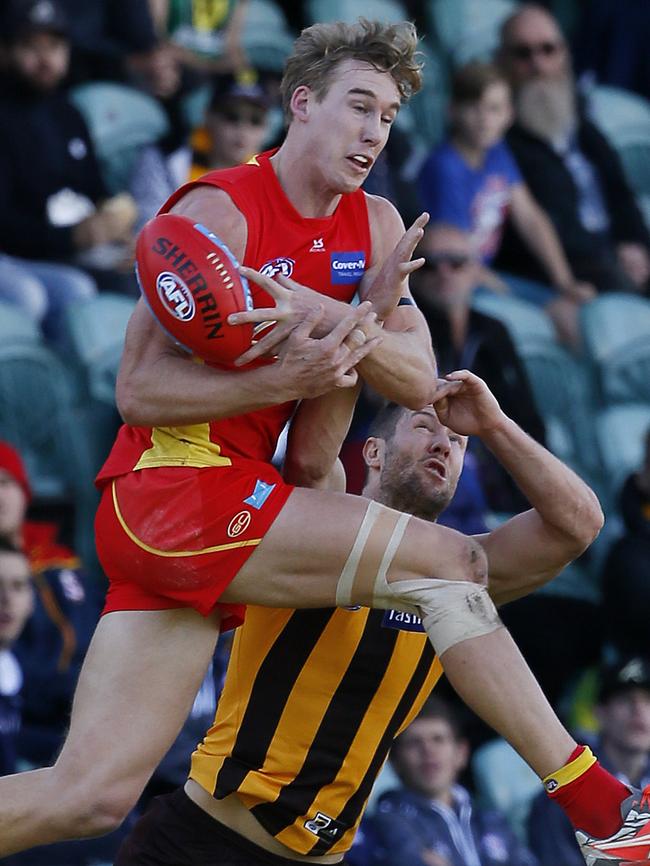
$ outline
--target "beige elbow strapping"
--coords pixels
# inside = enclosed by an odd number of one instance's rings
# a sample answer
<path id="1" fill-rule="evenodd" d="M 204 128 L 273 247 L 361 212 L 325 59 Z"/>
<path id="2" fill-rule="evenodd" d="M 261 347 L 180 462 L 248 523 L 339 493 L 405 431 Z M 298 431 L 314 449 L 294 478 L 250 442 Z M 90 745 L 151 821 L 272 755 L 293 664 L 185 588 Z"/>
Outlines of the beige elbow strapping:
<path id="1" fill-rule="evenodd" d="M 442 655 L 446 650 L 465 640 L 493 632 L 502 626 L 497 610 L 485 586 L 471 582 L 433 578 L 387 581 L 387 573 L 398 550 L 410 516 L 392 512 L 371 501 L 338 582 L 336 598 L 338 606 L 349 606 L 360 602 L 355 600 L 357 585 L 364 582 L 357 580 L 373 529 L 385 537 L 378 539 L 383 546 L 383 554 L 375 575 L 371 592 L 372 606 L 384 609 L 392 608 L 413 613 L 421 617 L 425 629 L 438 655 Z M 396 516 L 392 521 L 392 531 L 386 530 L 385 521 L 382 527 L 376 526 L 379 516 L 388 514 Z"/>

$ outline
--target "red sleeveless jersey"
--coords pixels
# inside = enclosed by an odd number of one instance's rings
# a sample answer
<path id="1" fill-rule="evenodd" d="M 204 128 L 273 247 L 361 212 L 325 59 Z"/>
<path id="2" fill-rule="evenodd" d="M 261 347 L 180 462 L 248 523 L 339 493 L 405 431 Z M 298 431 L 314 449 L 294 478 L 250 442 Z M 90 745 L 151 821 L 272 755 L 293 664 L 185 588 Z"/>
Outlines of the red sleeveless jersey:
<path id="1" fill-rule="evenodd" d="M 178 189 L 160 210 L 165 213 L 189 190 L 203 183 L 224 189 L 247 220 L 248 234 L 243 263 L 271 276 L 282 273 L 324 294 L 346 302 L 352 299 L 371 257 L 371 239 L 365 193 L 360 190 L 342 196 L 333 214 L 323 218 L 303 218 L 286 197 L 266 152 L 253 159 L 250 163 L 230 169 L 212 172 Z M 294 409 L 296 403 L 290 402 L 238 416 L 206 423 L 179 427 L 142 427 L 122 425 L 112 450 L 97 479 L 100 483 L 135 469 L 175 465 L 200 467 L 230 465 L 233 457 L 269 461 L 273 455 L 279 435 Z M 273 306 L 273 301 L 265 291 L 251 283 L 255 307 Z"/>

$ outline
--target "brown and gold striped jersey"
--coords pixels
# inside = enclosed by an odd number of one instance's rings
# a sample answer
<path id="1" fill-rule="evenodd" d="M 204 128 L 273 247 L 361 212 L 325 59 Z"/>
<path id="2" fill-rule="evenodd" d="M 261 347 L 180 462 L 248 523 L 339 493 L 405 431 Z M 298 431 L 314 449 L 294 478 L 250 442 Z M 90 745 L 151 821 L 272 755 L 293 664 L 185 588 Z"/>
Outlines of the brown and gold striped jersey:
<path id="1" fill-rule="evenodd" d="M 236 633 L 226 679 L 213 726 L 192 757 L 191 777 L 218 799 L 235 791 L 260 824 L 282 843 L 297 853 L 316 855 L 346 851 L 350 847 L 372 786 L 387 756 L 392 740 L 416 715 L 443 671 L 416 616 L 401 612 L 340 609 L 294 610 L 248 607 L 246 622 Z"/>

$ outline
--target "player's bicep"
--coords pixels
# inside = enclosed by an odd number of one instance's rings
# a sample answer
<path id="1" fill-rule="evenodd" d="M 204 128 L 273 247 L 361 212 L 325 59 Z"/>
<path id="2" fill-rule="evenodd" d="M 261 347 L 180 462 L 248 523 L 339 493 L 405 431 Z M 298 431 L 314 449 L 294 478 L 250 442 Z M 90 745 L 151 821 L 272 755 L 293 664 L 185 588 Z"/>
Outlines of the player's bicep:
<path id="1" fill-rule="evenodd" d="M 246 220 L 227 193 L 216 187 L 205 184 L 192 189 L 173 205 L 170 212 L 182 215 L 203 225 L 219 237 L 237 259 L 242 262 L 246 251 L 247 235 Z"/>

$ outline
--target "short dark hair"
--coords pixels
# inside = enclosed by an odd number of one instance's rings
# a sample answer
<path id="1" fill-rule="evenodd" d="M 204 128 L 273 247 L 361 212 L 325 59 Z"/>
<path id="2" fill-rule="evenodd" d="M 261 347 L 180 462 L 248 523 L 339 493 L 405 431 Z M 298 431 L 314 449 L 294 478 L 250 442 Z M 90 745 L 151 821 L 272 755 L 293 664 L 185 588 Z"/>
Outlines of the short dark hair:
<path id="1" fill-rule="evenodd" d="M 451 93 L 451 100 L 453 104 L 473 103 L 479 101 L 483 96 L 488 88 L 494 84 L 501 83 L 509 88 L 508 80 L 503 72 L 495 64 L 481 61 L 472 61 L 456 70 L 452 78 Z"/>
<path id="2" fill-rule="evenodd" d="M 386 441 L 390 440 L 394 434 L 399 420 L 402 414 L 407 411 L 405 407 L 395 402 L 387 402 L 381 408 L 370 423 L 368 429 L 367 436 L 382 439 Z"/>
<path id="3" fill-rule="evenodd" d="M 440 719 L 448 724 L 452 732 L 453 737 L 456 741 L 463 739 L 464 734 L 460 720 L 452 704 L 442 698 L 435 695 L 430 695 L 425 702 L 419 712 L 415 717 L 410 724 L 421 719 Z M 395 740 L 392 747 L 394 755 L 399 749 L 400 741 L 403 735 L 408 730 L 408 726 Z"/>

